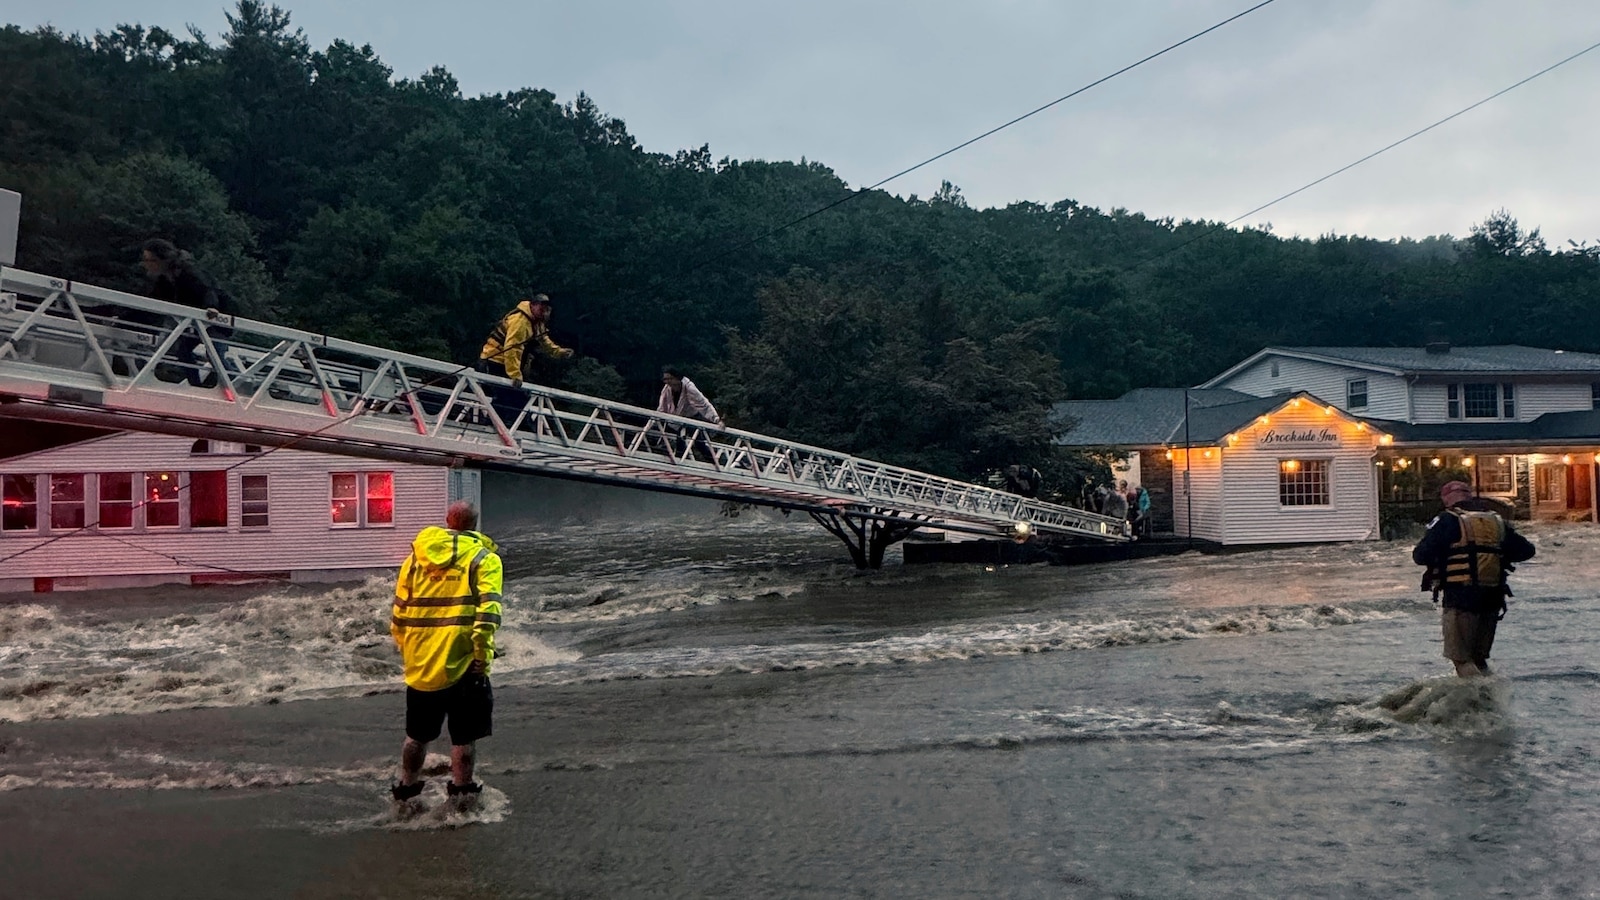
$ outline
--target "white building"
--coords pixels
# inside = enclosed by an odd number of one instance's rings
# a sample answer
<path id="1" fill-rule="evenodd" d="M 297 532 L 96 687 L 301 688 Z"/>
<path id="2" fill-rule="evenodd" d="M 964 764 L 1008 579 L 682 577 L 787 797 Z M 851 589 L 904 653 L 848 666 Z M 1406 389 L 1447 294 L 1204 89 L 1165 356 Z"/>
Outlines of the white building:
<path id="1" fill-rule="evenodd" d="M 1597 520 L 1596 462 L 1600 462 L 1600 355 L 1514 346 L 1453 348 L 1439 343 L 1425 348 L 1266 348 L 1194 389 L 1140 389 L 1113 401 L 1078 401 L 1056 404 L 1056 414 L 1066 423 L 1060 444 L 1131 452 L 1154 502 L 1155 529 L 1229 545 L 1377 538 L 1388 522 L 1403 519 L 1423 521 L 1438 509 L 1437 486 L 1447 480 L 1468 480 L 1485 496 L 1501 499 L 1520 517 Z M 1340 423 L 1323 437 L 1317 416 Z"/>
<path id="2" fill-rule="evenodd" d="M 479 500 L 478 472 L 344 457 L 289 448 L 281 449 L 144 433 L 115 433 L 0 457 L 0 592 L 69 590 L 176 583 L 193 584 L 255 580 L 318 581 L 354 578 L 397 569 L 417 531 L 440 522 L 451 499 Z"/>

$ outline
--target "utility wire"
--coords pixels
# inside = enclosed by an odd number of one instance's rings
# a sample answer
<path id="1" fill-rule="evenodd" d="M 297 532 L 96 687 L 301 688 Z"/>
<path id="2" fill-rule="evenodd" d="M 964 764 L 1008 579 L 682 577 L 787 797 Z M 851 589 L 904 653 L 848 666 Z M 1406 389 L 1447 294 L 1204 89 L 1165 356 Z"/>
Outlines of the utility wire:
<path id="1" fill-rule="evenodd" d="M 864 188 L 857 189 L 834 201 L 697 263 L 688 270 L 692 272 L 734 253 L 754 245 L 924 167 L 1092 89 L 1229 24 L 1276 1 L 1263 0 L 1249 8 L 1083 86 L 1067 94 L 1008 121 Z"/>
<path id="2" fill-rule="evenodd" d="M 1130 271 L 1161 259 L 1194 243 L 1228 229 L 1239 222 L 1354 168 L 1406 143 L 1540 77 L 1600 48 L 1599 41 L 1435 122 L 1308 183 L 1168 249 L 1129 266 L 1125 271 Z"/>

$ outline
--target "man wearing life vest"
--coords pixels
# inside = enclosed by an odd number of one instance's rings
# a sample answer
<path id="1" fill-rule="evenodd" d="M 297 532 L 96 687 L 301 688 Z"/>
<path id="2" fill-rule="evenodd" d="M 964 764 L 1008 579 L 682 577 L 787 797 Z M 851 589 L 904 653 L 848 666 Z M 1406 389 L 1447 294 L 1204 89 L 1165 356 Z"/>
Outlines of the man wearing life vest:
<path id="1" fill-rule="evenodd" d="M 391 633 L 403 657 L 406 688 L 406 727 L 398 782 L 391 790 L 396 801 L 407 801 L 421 793 L 425 783 L 418 779 L 429 742 L 439 736 L 443 724 L 448 720 L 451 744 L 451 782 L 447 794 L 460 805 L 470 805 L 482 789 L 473 779 L 476 740 L 492 734 L 493 698 L 489 675 L 494 656 L 494 636 L 502 615 L 503 566 L 493 541 L 476 531 L 479 513 L 470 502 L 454 503 L 447 512 L 446 527 L 428 526 L 416 536 L 411 553 L 400 568 L 391 620 Z"/>
<path id="2" fill-rule="evenodd" d="M 1442 601 L 1443 655 L 1452 661 L 1458 676 L 1467 677 L 1490 674 L 1487 662 L 1509 591 L 1505 580 L 1513 564 L 1534 557 L 1535 548 L 1484 502 L 1474 497 L 1470 485 L 1456 480 L 1444 485 L 1439 493 L 1446 509 L 1428 525 L 1427 533 L 1412 552 L 1415 563 L 1429 567 L 1423 586 L 1433 588 Z"/>
<path id="3" fill-rule="evenodd" d="M 547 295 L 540 293 L 521 301 L 497 323 L 480 351 L 480 365 L 491 371 L 487 366 L 498 366 L 517 387 L 523 381 L 523 363 L 525 350 L 531 346 L 551 358 L 564 359 L 572 356 L 574 351 L 559 346 L 549 337 L 550 299 Z"/>

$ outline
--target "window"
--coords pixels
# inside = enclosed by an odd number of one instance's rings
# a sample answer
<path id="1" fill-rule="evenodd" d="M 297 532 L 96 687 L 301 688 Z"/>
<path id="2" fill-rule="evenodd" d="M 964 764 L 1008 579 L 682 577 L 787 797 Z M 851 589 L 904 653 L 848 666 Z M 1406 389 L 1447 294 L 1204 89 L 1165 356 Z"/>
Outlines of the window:
<path id="1" fill-rule="evenodd" d="M 98 476 L 98 527 L 112 529 L 131 528 L 133 524 L 133 502 L 134 494 L 132 473 L 103 473 Z"/>
<path id="2" fill-rule="evenodd" d="M 1447 417 L 1451 419 L 1514 419 L 1516 415 L 1515 388 L 1513 383 L 1465 383 L 1447 385 Z"/>
<path id="3" fill-rule="evenodd" d="M 178 527 L 180 523 L 181 496 L 178 472 L 152 472 L 145 475 L 145 520 L 147 527 Z"/>
<path id="4" fill-rule="evenodd" d="M 191 528 L 226 528 L 228 523 L 228 476 L 225 470 L 190 472 L 189 479 L 190 523 Z"/>
<path id="5" fill-rule="evenodd" d="M 1277 360 L 1273 360 L 1270 365 L 1270 377 L 1276 378 L 1280 376 L 1280 365 Z"/>
<path id="6" fill-rule="evenodd" d="M 393 477 L 391 472 L 367 472 L 366 491 L 366 525 L 389 525 L 393 523 Z"/>
<path id="7" fill-rule="evenodd" d="M 241 493 L 241 527 L 246 528 L 265 528 L 269 526 L 269 506 L 268 475 L 240 475 Z"/>
<path id="8" fill-rule="evenodd" d="M 337 527 L 364 527 L 392 525 L 394 508 L 393 473 L 385 471 L 360 473 L 330 473 L 331 523 Z"/>
<path id="9" fill-rule="evenodd" d="M 360 482 L 357 473 L 332 473 L 331 478 L 331 524 L 338 526 L 359 527 L 360 504 L 359 493 Z"/>
<path id="10" fill-rule="evenodd" d="M 1600 382 L 1591 383 L 1591 406 L 1595 409 L 1600 409 Z"/>
<path id="11" fill-rule="evenodd" d="M 1491 383 L 1470 383 L 1462 385 L 1464 418 L 1496 418 L 1498 414 L 1498 386 Z"/>
<path id="12" fill-rule="evenodd" d="M 1351 410 L 1364 409 L 1368 404 L 1368 379 L 1352 379 L 1347 381 L 1347 408 Z"/>
<path id="13" fill-rule="evenodd" d="M 1330 505 L 1329 486 L 1329 460 L 1318 460 L 1280 459 L 1280 504 L 1285 507 L 1324 506 Z"/>
<path id="14" fill-rule="evenodd" d="M 1514 481 L 1512 457 L 1507 456 L 1493 457 L 1478 457 L 1477 464 L 1477 472 L 1480 492 L 1488 494 L 1510 494 L 1514 492 Z"/>
<path id="15" fill-rule="evenodd" d="M 51 474 L 50 479 L 50 529 L 55 530 L 73 530 L 83 528 L 86 522 L 85 491 L 85 476 L 81 474 Z"/>
<path id="16" fill-rule="evenodd" d="M 36 531 L 38 527 L 37 504 L 37 477 L 33 475 L 0 475 L 0 501 L 3 505 L 3 510 L 0 514 L 0 531 Z"/>

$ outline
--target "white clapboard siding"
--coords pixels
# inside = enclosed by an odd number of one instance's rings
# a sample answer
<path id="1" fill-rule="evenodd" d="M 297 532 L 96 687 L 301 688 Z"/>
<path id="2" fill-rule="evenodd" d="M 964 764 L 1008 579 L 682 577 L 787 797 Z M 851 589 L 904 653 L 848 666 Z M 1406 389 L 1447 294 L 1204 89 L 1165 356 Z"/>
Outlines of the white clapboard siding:
<path id="1" fill-rule="evenodd" d="M 1189 537 L 1220 543 L 1225 537 L 1224 525 L 1227 512 L 1222 502 L 1221 451 L 1211 447 L 1210 456 L 1206 456 L 1206 448 L 1194 447 L 1186 467 L 1184 452 L 1181 448 L 1175 451 L 1173 463 L 1174 533 L 1181 537 Z M 1184 491 L 1186 470 L 1188 474 L 1189 496 Z M 1191 509 L 1193 517 L 1193 526 L 1191 531 L 1190 520 Z"/>
<path id="2" fill-rule="evenodd" d="M 1339 414 L 1330 415 L 1308 402 L 1296 408 L 1284 407 L 1271 415 L 1267 424 L 1256 423 L 1237 432 L 1238 439 L 1223 451 L 1222 478 L 1226 528 L 1221 544 L 1253 544 L 1366 540 L 1378 537 L 1377 497 L 1375 459 L 1378 437 L 1371 430 L 1361 430 Z M 1330 461 L 1330 506 L 1285 507 L 1280 503 L 1279 484 L 1280 462 L 1285 459 Z M 1267 432 L 1332 430 L 1340 438 L 1337 446 L 1304 447 L 1300 446 L 1280 447 L 1262 442 Z"/>
<path id="3" fill-rule="evenodd" d="M 1573 383 L 1534 382 L 1516 385 L 1517 412 L 1520 420 L 1530 421 L 1546 413 L 1585 410 L 1593 408 L 1592 386 L 1587 382 Z"/>
<path id="4" fill-rule="evenodd" d="M 1387 419 L 1404 420 L 1410 415 L 1405 378 L 1390 374 L 1292 357 L 1269 355 L 1214 386 L 1259 396 L 1304 391 L 1342 409 L 1348 408 L 1348 382 L 1365 378 L 1368 388 L 1368 406 L 1350 411 L 1358 415 Z M 1274 363 L 1278 368 L 1278 376 L 1271 375 Z"/>
<path id="5" fill-rule="evenodd" d="M 55 539 L 65 532 L 35 534 L 0 533 L 0 559 L 37 546 L 6 563 L 6 578 L 245 572 L 287 572 L 394 567 L 403 560 L 415 535 L 423 526 L 441 523 L 447 503 L 448 469 L 352 458 L 286 448 L 256 457 L 191 453 L 192 439 L 144 433 L 122 433 L 1 461 L 0 474 L 98 473 L 218 470 L 244 462 L 228 473 L 229 525 L 225 528 L 84 531 Z M 392 472 L 394 477 L 394 522 L 393 526 L 350 528 L 331 525 L 330 472 Z M 240 477 L 244 474 L 269 476 L 269 528 L 242 528 Z M 97 512 L 91 502 L 88 514 L 92 522 Z"/>

